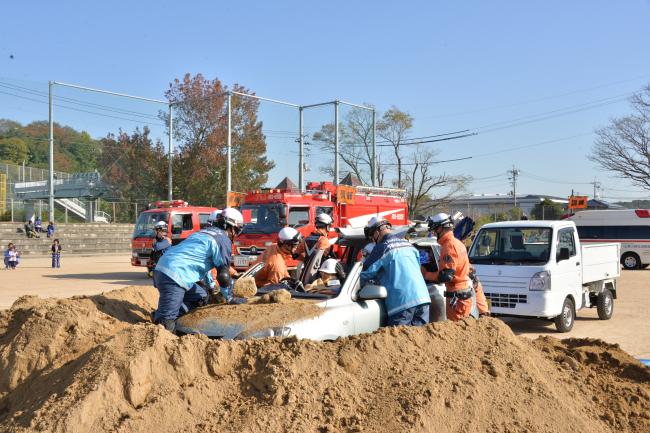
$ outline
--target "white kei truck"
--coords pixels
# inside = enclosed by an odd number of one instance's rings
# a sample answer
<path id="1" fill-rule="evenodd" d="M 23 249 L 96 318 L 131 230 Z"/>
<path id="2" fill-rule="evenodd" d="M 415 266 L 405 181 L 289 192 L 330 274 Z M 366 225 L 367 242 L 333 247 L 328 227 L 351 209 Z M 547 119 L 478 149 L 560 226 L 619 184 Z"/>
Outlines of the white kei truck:
<path id="1" fill-rule="evenodd" d="M 469 252 L 469 258 L 482 284 L 486 297 L 490 303 L 492 313 L 496 316 L 530 317 L 554 320 L 558 332 L 569 332 L 573 327 L 577 310 L 596 307 L 600 319 L 607 320 L 612 317 L 617 291 L 617 279 L 620 275 L 620 243 L 591 243 L 581 245 L 574 222 L 564 221 L 515 221 L 491 223 L 482 226 L 475 237 Z"/>

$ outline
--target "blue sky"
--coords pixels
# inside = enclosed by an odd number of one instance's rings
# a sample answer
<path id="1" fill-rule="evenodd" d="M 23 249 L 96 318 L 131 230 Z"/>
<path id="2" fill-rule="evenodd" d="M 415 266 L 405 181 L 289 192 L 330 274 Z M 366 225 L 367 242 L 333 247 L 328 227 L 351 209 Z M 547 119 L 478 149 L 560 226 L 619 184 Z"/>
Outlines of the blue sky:
<path id="1" fill-rule="evenodd" d="M 480 132 L 472 138 L 428 145 L 438 150 L 440 159 L 474 156 L 469 160 L 436 166 L 445 173 L 471 175 L 478 179 L 469 187 L 473 193 L 504 193 L 510 191 L 506 173 L 514 165 L 522 171 L 517 191 L 565 196 L 573 190 L 591 194 L 594 178 L 602 182 L 606 198 L 637 198 L 649 195 L 595 167 L 586 157 L 594 140 L 593 130 L 630 111 L 626 97 L 650 82 L 650 1 L 509 1 L 424 2 L 352 1 L 306 2 L 194 2 L 190 5 L 169 1 L 111 2 L 13 2 L 3 5 L 3 24 L 0 28 L 0 82 L 24 89 L 0 88 L 0 116 L 25 121 L 47 118 L 47 107 L 39 93 L 25 93 L 24 88 L 45 92 L 49 79 L 162 99 L 169 82 L 187 72 L 220 78 L 225 84 L 241 83 L 260 95 L 304 104 L 335 99 L 371 103 L 383 111 L 393 105 L 414 115 L 413 138 L 469 128 Z M 294 143 L 298 115 L 292 110 L 263 103 L 260 114 L 268 136 L 269 156 L 277 162 L 270 183 L 298 170 Z M 133 128 L 138 123 L 60 108 L 55 113 L 56 120 L 99 136 L 118 128 Z M 152 118 L 160 107 L 58 88 L 59 95 L 145 114 L 156 136 L 163 136 L 162 128 Z M 318 109 L 306 114 L 306 131 L 313 132 L 332 119 L 332 109 Z M 323 178 L 317 167 L 323 163 L 312 156 L 307 179 Z"/>

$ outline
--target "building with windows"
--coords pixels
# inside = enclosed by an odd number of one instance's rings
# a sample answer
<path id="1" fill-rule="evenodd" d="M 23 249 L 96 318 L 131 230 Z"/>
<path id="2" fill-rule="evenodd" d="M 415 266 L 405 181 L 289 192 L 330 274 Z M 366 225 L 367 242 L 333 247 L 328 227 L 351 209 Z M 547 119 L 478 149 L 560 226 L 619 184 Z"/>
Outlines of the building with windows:
<path id="1" fill-rule="evenodd" d="M 509 194 L 482 194 L 480 195 L 473 195 L 456 198 L 449 205 L 449 212 L 461 211 L 464 215 L 469 216 L 475 219 L 481 216 L 488 215 L 494 215 L 507 212 L 515 206 L 515 201 L 513 196 Z M 568 203 L 567 198 L 545 195 L 526 194 L 528 195 L 517 195 L 516 200 L 517 207 L 521 208 L 524 214 L 529 215 L 535 205 L 546 199 L 561 204 L 565 209 Z"/>

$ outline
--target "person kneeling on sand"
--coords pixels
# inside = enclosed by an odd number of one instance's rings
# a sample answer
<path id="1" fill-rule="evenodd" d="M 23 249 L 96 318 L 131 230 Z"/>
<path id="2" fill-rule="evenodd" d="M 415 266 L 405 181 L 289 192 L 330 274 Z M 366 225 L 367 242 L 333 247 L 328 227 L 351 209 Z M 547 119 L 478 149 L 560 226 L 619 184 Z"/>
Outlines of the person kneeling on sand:
<path id="1" fill-rule="evenodd" d="M 305 286 L 305 290 L 308 292 L 314 292 L 323 294 L 336 295 L 340 292 L 341 282 L 338 278 L 336 268 L 338 263 L 336 259 L 326 259 L 319 269 L 319 275 L 321 276 L 312 283 Z"/>
<path id="2" fill-rule="evenodd" d="M 243 226 L 243 215 L 235 208 L 225 208 L 214 221 L 214 226 L 206 228 L 192 234 L 181 243 L 168 250 L 159 260 L 154 271 L 154 285 L 160 293 L 158 308 L 153 315 L 154 322 L 162 325 L 172 333 L 176 329 L 176 318 L 208 302 L 208 291 L 212 291 L 216 286 L 211 274 L 212 268 L 218 268 L 217 279 L 221 293 L 227 302 L 232 299 L 230 269 L 232 254 L 232 240 L 240 233 Z M 203 280 L 205 287 L 195 283 Z"/>

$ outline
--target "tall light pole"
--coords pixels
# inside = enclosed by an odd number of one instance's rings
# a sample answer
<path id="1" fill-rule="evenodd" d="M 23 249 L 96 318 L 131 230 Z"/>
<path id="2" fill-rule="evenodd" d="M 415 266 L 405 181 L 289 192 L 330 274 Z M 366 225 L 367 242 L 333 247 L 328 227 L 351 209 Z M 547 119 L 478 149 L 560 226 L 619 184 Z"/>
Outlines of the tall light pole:
<path id="1" fill-rule="evenodd" d="M 49 221 L 54 221 L 54 148 L 53 125 L 53 88 L 54 82 L 50 80 L 48 84 L 49 92 L 49 134 L 48 138 L 49 146 L 49 160 L 48 164 L 49 174 L 49 197 L 48 206 L 49 204 L 48 215 Z"/>
<path id="2" fill-rule="evenodd" d="M 339 102 L 337 99 L 334 103 L 335 112 L 334 110 L 335 135 L 335 150 L 334 171 L 334 185 L 338 185 L 339 181 Z"/>
<path id="3" fill-rule="evenodd" d="M 171 201 L 173 200 L 173 195 L 172 190 L 173 186 L 172 181 L 172 173 L 173 165 L 172 161 L 173 153 L 173 140 L 172 136 L 173 132 L 173 122 L 172 105 L 171 100 L 168 106 L 168 124 L 169 122 L 168 131 L 169 135 L 168 148 L 168 200 Z"/>

